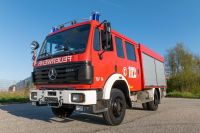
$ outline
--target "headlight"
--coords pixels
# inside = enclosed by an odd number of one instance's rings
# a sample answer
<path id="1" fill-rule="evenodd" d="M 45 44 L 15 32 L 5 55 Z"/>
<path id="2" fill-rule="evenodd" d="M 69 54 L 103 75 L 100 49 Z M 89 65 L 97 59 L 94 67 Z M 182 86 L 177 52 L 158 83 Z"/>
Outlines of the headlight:
<path id="1" fill-rule="evenodd" d="M 71 96 L 71 101 L 74 102 L 79 103 L 83 103 L 85 100 L 85 95 L 81 93 L 72 93 Z"/>
<path id="2" fill-rule="evenodd" d="M 33 100 L 37 100 L 37 92 L 31 92 L 31 99 Z"/>

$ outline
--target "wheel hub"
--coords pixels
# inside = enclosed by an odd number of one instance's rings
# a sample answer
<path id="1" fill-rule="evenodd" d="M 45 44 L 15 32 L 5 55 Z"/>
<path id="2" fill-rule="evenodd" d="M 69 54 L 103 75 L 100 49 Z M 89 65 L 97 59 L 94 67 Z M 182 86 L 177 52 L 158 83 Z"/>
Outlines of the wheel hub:
<path id="1" fill-rule="evenodd" d="M 117 98 L 113 101 L 112 109 L 113 107 L 113 113 L 115 117 L 119 117 L 120 116 L 122 112 L 122 108 L 123 108 L 121 99 Z"/>

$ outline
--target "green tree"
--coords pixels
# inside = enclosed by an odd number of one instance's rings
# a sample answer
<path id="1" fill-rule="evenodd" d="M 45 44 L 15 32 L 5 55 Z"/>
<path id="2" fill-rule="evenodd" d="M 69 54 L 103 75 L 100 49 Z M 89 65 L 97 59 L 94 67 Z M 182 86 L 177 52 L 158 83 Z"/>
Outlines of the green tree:
<path id="1" fill-rule="evenodd" d="M 169 75 L 167 80 L 168 86 L 168 91 L 172 91 L 174 90 L 182 92 L 187 92 L 196 93 L 200 94 L 200 57 L 192 53 L 184 47 L 183 43 L 177 43 L 177 45 L 173 48 L 167 50 L 167 53 L 165 59 L 166 68 L 167 68 Z"/>

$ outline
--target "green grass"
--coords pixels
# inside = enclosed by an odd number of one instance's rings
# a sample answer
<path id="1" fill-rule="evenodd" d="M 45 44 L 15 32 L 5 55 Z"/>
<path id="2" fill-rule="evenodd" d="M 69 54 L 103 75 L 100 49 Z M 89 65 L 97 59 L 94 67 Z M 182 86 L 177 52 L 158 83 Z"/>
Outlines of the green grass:
<path id="1" fill-rule="evenodd" d="M 173 91 L 175 92 L 171 92 L 167 93 L 167 97 L 171 97 L 182 98 L 189 98 L 200 99 L 200 94 L 194 94 L 190 92 L 183 92 Z"/>
<path id="2" fill-rule="evenodd" d="M 28 102 L 29 101 L 29 97 L 28 92 L 22 91 L 18 91 L 20 92 L 0 92 L 0 103 L 21 103 Z"/>

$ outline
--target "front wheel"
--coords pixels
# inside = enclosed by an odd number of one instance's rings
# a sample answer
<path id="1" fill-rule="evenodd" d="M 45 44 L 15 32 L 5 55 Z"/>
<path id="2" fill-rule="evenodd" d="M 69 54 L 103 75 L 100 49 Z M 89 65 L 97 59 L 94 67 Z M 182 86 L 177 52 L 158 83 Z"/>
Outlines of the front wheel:
<path id="1" fill-rule="evenodd" d="M 75 109 L 76 108 L 71 108 L 61 107 L 57 108 L 51 107 L 52 112 L 56 117 L 63 118 L 69 117 L 73 112 Z"/>
<path id="2" fill-rule="evenodd" d="M 112 125 L 119 125 L 123 120 L 125 115 L 126 107 L 126 102 L 125 97 L 122 91 L 118 89 L 112 89 L 111 91 L 111 95 L 109 104 L 108 109 L 107 111 L 103 113 L 103 116 L 107 124 Z"/>

